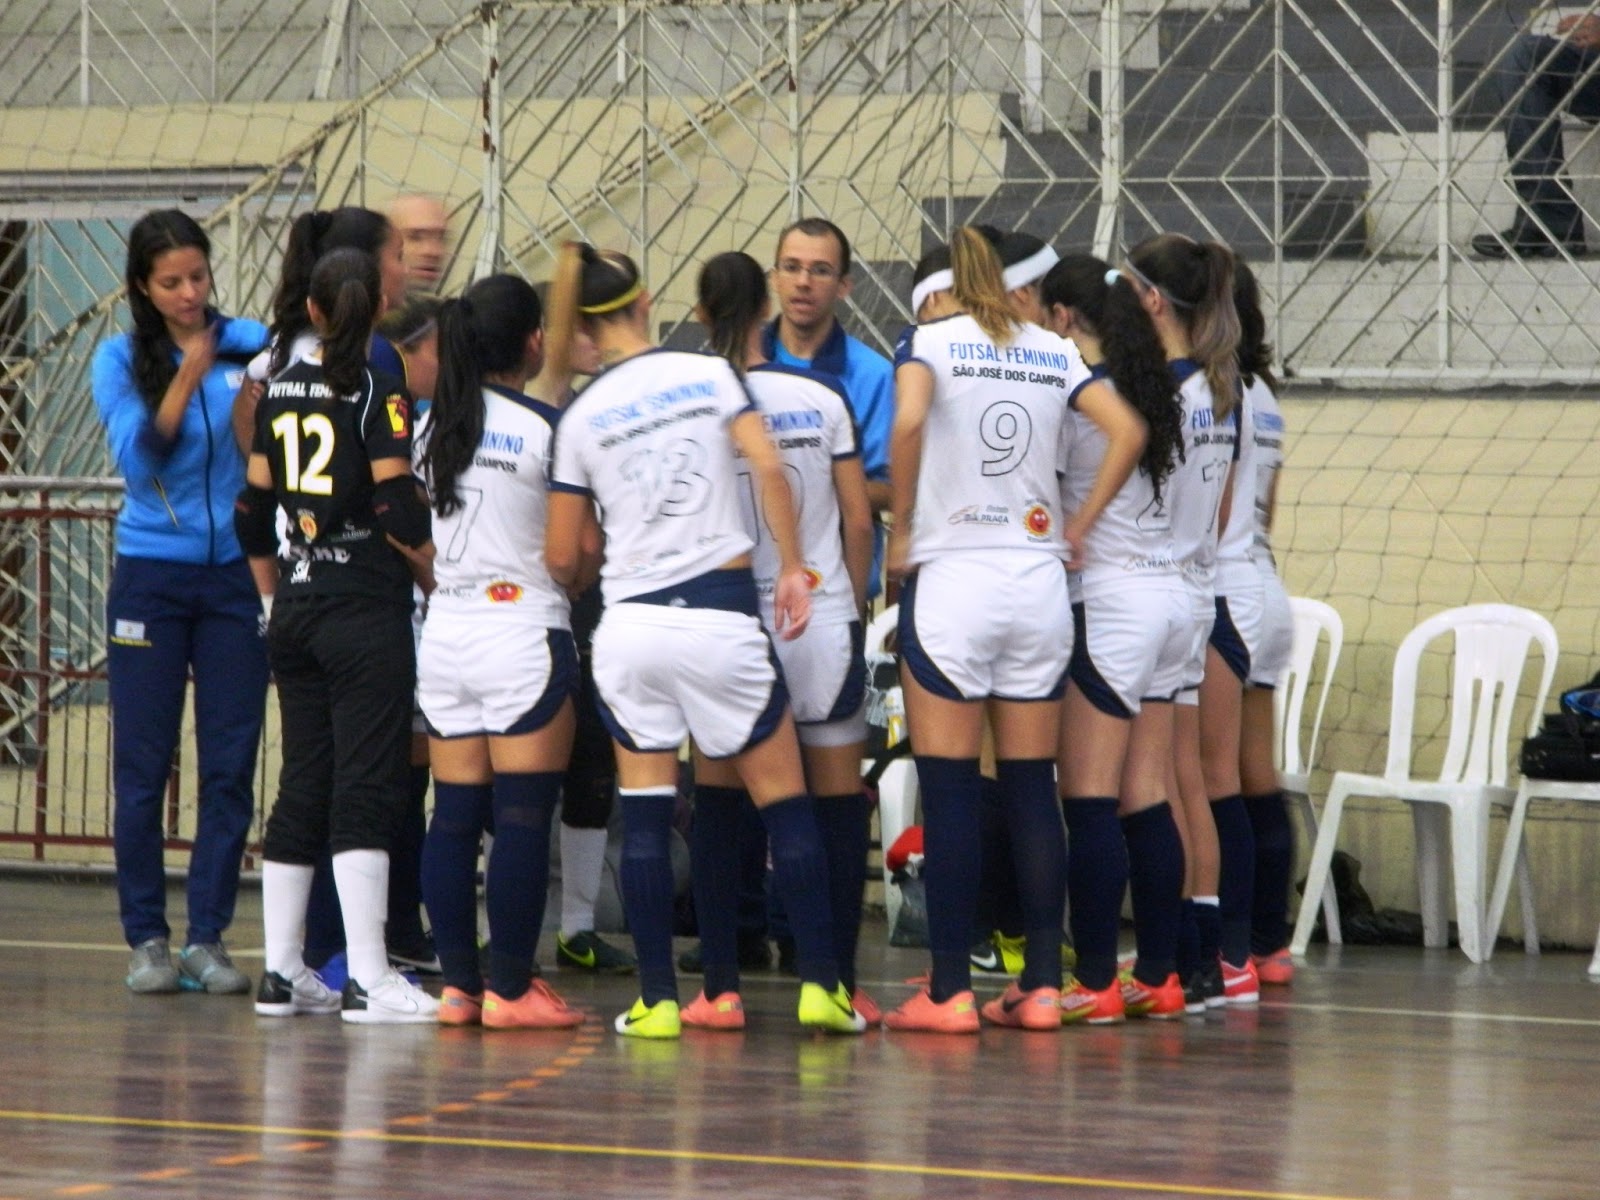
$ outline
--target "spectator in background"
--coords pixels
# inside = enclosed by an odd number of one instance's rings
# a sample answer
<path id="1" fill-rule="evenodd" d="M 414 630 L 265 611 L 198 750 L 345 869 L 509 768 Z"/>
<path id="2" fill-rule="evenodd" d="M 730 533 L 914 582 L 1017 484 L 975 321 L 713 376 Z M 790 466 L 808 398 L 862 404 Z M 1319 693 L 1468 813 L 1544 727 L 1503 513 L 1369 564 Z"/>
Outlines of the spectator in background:
<path id="1" fill-rule="evenodd" d="M 402 254 L 406 270 L 408 291 L 434 292 L 439 290 L 447 263 L 449 246 L 448 215 L 445 205 L 438 197 L 422 193 L 410 193 L 398 196 L 391 202 L 388 212 L 389 221 L 400 233 L 403 245 Z"/>
<path id="2" fill-rule="evenodd" d="M 177 209 L 148 212 L 130 230 L 126 277 L 133 328 L 102 343 L 93 359 L 92 390 L 117 468 L 127 482 L 107 606 L 115 806 L 114 839 L 121 920 L 133 954 L 125 984 L 134 992 L 247 993 L 251 983 L 232 963 L 221 940 L 233 917 L 244 845 L 254 809 L 253 775 L 263 719 L 268 675 L 261 606 L 233 527 L 233 498 L 244 484 L 244 461 L 231 435 L 229 415 L 246 363 L 266 345 L 267 331 L 259 322 L 223 317 L 212 306 L 209 238 L 194 220 Z M 188 931 L 176 966 L 171 959 L 165 901 L 163 809 L 191 670 L 194 676 L 199 805 L 188 883 Z"/>
<path id="3" fill-rule="evenodd" d="M 1586 247 L 1582 213 L 1566 180 L 1561 124 L 1563 112 L 1586 121 L 1600 121 L 1600 14 L 1569 15 L 1558 22 L 1555 36 L 1530 33 L 1520 35 L 1495 68 L 1504 108 L 1506 145 L 1511 177 L 1521 204 L 1509 230 L 1473 236 L 1472 250 L 1485 258 L 1553 258 L 1563 254 L 1584 255 Z"/>

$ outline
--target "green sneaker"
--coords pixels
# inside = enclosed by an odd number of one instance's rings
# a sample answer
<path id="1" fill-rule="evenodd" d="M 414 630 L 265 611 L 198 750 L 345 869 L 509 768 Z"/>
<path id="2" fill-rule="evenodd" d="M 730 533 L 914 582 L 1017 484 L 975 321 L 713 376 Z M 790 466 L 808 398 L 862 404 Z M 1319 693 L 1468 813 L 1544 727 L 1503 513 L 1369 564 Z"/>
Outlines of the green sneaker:
<path id="1" fill-rule="evenodd" d="M 569 937 L 557 934 L 557 965 L 600 974 L 632 974 L 636 969 L 636 961 L 632 955 L 607 943 L 592 931 L 583 931 Z"/>
<path id="2" fill-rule="evenodd" d="M 614 1027 L 617 1033 L 627 1037 L 657 1040 L 678 1039 L 681 1034 L 681 1021 L 679 1007 L 675 1000 L 661 1000 L 652 1006 L 646 1006 L 642 998 L 636 1000 L 629 1011 L 615 1018 Z"/>
<path id="3" fill-rule="evenodd" d="M 860 1034 L 867 1028 L 867 1020 L 855 1010 L 848 990 L 841 984 L 831 993 L 816 983 L 802 983 L 798 1007 L 798 1017 L 801 1024 L 806 1027 L 840 1034 Z"/>

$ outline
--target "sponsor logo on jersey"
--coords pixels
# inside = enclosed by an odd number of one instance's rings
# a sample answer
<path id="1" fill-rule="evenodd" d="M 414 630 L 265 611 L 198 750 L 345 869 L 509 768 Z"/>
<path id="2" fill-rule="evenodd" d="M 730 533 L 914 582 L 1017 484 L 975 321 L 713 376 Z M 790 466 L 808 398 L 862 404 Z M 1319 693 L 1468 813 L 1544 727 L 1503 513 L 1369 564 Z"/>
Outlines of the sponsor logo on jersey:
<path id="1" fill-rule="evenodd" d="M 947 519 L 949 525 L 984 525 L 997 526 L 1008 525 L 1011 519 L 1009 507 L 998 505 L 981 506 L 977 505 L 969 505 L 952 512 Z"/>
<path id="2" fill-rule="evenodd" d="M 407 436 L 409 432 L 410 420 L 409 408 L 405 397 L 397 393 L 386 397 L 385 406 L 389 419 L 392 433 L 398 437 Z"/>
<path id="3" fill-rule="evenodd" d="M 824 577 L 821 573 L 810 567 L 804 568 L 804 575 L 809 590 L 814 591 L 820 589 L 824 581 Z"/>
<path id="4" fill-rule="evenodd" d="M 308 542 L 316 539 L 318 532 L 318 526 L 314 514 L 308 510 L 300 509 L 297 513 L 297 523 L 298 527 Z"/>
<path id="5" fill-rule="evenodd" d="M 1024 512 L 1023 523 L 1024 527 L 1030 537 L 1037 539 L 1044 539 L 1050 535 L 1052 528 L 1052 520 L 1050 512 L 1043 504 L 1034 503 Z"/>
<path id="6" fill-rule="evenodd" d="M 513 603 L 519 601 L 523 594 L 523 589 L 520 585 L 507 581 L 497 581 L 487 586 L 486 593 L 489 600 L 494 603 Z"/>

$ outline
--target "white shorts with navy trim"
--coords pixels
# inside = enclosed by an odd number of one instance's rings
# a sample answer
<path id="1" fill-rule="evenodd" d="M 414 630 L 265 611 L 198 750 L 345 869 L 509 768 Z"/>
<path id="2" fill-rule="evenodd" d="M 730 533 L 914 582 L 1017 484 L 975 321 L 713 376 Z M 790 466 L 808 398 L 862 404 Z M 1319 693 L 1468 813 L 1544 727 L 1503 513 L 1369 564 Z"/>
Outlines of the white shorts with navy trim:
<path id="1" fill-rule="evenodd" d="M 773 645 L 781 665 L 801 745 L 838 746 L 866 740 L 866 676 L 862 626 L 858 621 L 847 624 L 809 625 L 801 636 L 793 640 L 773 639 Z"/>
<path id="2" fill-rule="evenodd" d="M 1293 615 L 1286 589 L 1271 562 L 1263 559 L 1253 563 L 1261 579 L 1263 599 L 1263 616 L 1258 645 L 1253 653 L 1249 682 L 1252 687 L 1275 688 L 1288 668 L 1293 642 Z"/>
<path id="3" fill-rule="evenodd" d="M 757 617 L 723 609 L 679 607 L 622 601 L 607 607 L 593 638 L 594 677 L 602 720 L 620 745 L 637 752 L 675 752 L 689 736 L 706 756 L 717 759 L 735 756 L 765 740 L 776 729 L 788 707 L 787 691 L 769 639 Z"/>
<path id="4" fill-rule="evenodd" d="M 1204 679 L 1209 641 L 1216 617 L 1215 595 L 1208 589 L 1202 591 L 1191 584 L 1187 584 L 1190 608 L 1189 650 L 1185 656 L 1180 688 L 1175 702 L 1188 706 L 1197 706 L 1199 702 L 1199 688 Z"/>
<path id="5" fill-rule="evenodd" d="M 512 622 L 450 618 L 436 612 L 424 624 L 419 650 L 417 695 L 430 735 L 446 738 L 486 735 L 511 736 L 534 732 L 550 722 L 577 690 L 579 669 L 572 632 Z"/>
<path id="6" fill-rule="evenodd" d="M 946 555 L 920 566 L 902 591 L 899 619 L 901 661 L 925 690 L 945 698 L 970 701 L 991 698 L 1014 701 L 1057 700 L 1063 695 L 1073 638 L 1065 568 L 1057 557 L 1030 551 L 993 551 Z"/>
<path id="7" fill-rule="evenodd" d="M 1193 627 L 1190 594 L 1180 580 L 1131 580 L 1125 589 L 1088 595 L 1073 607 L 1075 631 L 1071 662 L 1071 680 L 1096 708 L 1112 716 L 1132 718 L 1145 702 L 1171 702 L 1181 687 L 1192 649 Z"/>

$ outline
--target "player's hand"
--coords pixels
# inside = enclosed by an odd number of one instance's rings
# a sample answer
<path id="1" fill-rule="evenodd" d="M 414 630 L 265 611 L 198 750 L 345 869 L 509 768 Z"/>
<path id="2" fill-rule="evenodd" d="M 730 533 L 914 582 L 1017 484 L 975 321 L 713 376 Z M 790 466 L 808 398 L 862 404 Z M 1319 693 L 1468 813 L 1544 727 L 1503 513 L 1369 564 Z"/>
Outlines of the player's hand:
<path id="1" fill-rule="evenodd" d="M 177 373 L 188 386 L 190 393 L 197 389 L 214 364 L 216 355 L 215 326 L 209 326 L 185 340 L 181 346 L 182 357 Z"/>
<path id="2" fill-rule="evenodd" d="M 809 622 L 811 614 L 811 602 L 810 585 L 803 568 L 795 568 L 781 572 L 777 579 L 774 592 L 775 628 L 785 640 L 793 640 L 803 633 Z"/>
<path id="3" fill-rule="evenodd" d="M 1074 571 L 1082 570 L 1085 562 L 1084 548 L 1088 530 L 1075 519 L 1066 523 L 1063 529 L 1063 538 L 1067 551 L 1065 562 L 1067 569 Z"/>
<path id="4" fill-rule="evenodd" d="M 885 574 L 888 582 L 893 585 L 898 585 L 904 581 L 908 573 L 909 545 L 909 533 L 896 528 L 890 530 L 885 551 Z"/>

